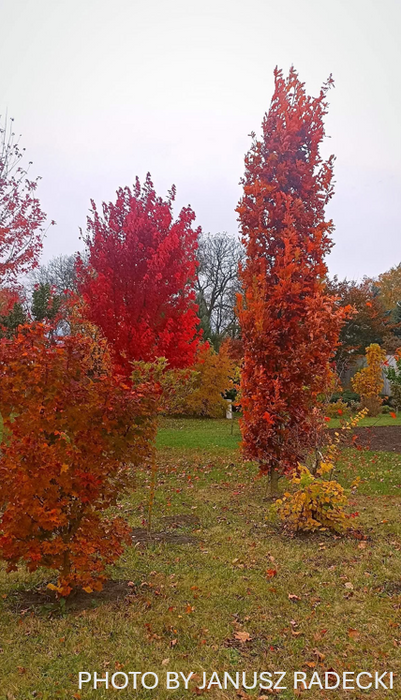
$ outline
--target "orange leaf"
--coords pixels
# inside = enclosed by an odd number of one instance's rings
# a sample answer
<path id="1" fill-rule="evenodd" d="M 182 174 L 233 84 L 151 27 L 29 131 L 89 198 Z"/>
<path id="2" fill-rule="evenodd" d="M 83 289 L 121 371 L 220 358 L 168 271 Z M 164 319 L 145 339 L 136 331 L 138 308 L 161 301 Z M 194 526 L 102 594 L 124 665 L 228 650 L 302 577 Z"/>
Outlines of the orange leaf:
<path id="1" fill-rule="evenodd" d="M 251 640 L 252 639 L 249 633 L 244 631 L 239 631 L 234 634 L 235 639 L 239 640 L 242 643 L 246 643 L 246 642 Z"/>

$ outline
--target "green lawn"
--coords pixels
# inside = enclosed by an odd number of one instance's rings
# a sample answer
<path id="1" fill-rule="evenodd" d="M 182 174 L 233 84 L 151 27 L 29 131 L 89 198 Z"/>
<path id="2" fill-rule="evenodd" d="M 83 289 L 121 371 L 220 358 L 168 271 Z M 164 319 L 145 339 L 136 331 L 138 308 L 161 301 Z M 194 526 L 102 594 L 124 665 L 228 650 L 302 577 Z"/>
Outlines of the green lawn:
<path id="1" fill-rule="evenodd" d="M 160 420 L 160 427 L 157 438 L 157 448 L 207 449 L 222 449 L 235 450 L 238 446 L 241 436 L 237 418 L 232 421 L 225 419 L 198 419 L 184 418 L 180 419 L 164 418 Z"/>
<path id="2" fill-rule="evenodd" d="M 160 429 L 158 434 L 157 443 L 159 448 L 208 449 L 236 449 L 241 440 L 240 430 L 237 416 L 234 420 L 218 419 L 164 418 L 160 419 Z M 382 414 L 374 418 L 368 417 L 359 422 L 358 427 L 365 427 L 395 425 L 401 425 L 401 413 L 395 419 L 388 415 Z M 338 428 L 341 424 L 340 419 L 331 419 L 328 428 Z"/>
<path id="3" fill-rule="evenodd" d="M 255 466 L 241 462 L 238 449 L 239 427 L 224 420 L 164 420 L 158 438 L 159 471 L 154 513 L 154 532 L 163 531 L 195 537 L 190 544 L 154 541 L 147 548 L 131 546 L 110 573 L 113 579 L 131 582 L 123 599 L 104 601 L 89 595 L 83 608 L 70 603 L 65 610 L 56 604 L 36 604 L 25 592 L 50 580 L 46 571 L 29 574 L 22 569 L 9 575 L 0 570 L 0 700 L 58 700 L 125 697 L 184 700 L 204 694 L 195 687 L 202 683 L 202 672 L 223 671 L 305 671 L 309 678 L 313 670 L 400 671 L 401 631 L 401 454 L 345 451 L 339 469 L 339 477 L 346 486 L 358 475 L 363 479 L 358 493 L 351 497 L 350 509 L 360 515 L 352 522 L 357 534 L 351 537 L 334 537 L 326 533 L 291 537 L 283 531 L 265 497 L 266 480 L 257 478 Z M 78 689 L 78 671 L 113 673 L 117 670 L 159 673 L 161 686 L 155 690 L 125 691 Z M 135 492 L 121 504 L 121 511 L 137 529 L 147 516 L 150 474 L 145 468 L 137 473 Z M 401 677 L 397 677 L 394 690 L 371 693 L 322 692 L 315 688 L 301 695 L 311 699 L 397 698 L 401 696 Z M 165 671 L 196 672 L 188 690 L 169 691 L 164 688 Z M 234 689 L 224 690 L 214 687 L 204 695 L 211 699 L 258 698 L 267 691 L 245 690 L 241 696 Z M 183 527 L 174 528 L 166 516 L 187 516 Z M 276 696 L 287 700 L 298 698 L 290 687 Z"/>
<path id="4" fill-rule="evenodd" d="M 361 420 L 358 424 L 359 427 L 385 426 L 392 425 L 401 425 L 401 413 L 398 413 L 395 419 L 389 414 L 381 414 L 376 417 L 367 417 Z M 341 421 L 338 419 L 332 419 L 328 425 L 329 428 L 336 428 L 341 425 Z"/>

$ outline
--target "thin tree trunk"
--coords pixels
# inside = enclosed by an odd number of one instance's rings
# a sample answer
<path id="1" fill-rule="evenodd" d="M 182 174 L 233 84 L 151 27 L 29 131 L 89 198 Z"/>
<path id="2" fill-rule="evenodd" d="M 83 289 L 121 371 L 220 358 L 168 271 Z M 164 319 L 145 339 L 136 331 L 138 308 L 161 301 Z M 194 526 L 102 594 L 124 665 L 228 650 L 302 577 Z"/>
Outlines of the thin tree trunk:
<path id="1" fill-rule="evenodd" d="M 279 473 L 277 469 L 273 466 L 271 469 L 269 476 L 270 490 L 270 494 L 271 498 L 276 498 L 279 494 L 278 487 Z"/>

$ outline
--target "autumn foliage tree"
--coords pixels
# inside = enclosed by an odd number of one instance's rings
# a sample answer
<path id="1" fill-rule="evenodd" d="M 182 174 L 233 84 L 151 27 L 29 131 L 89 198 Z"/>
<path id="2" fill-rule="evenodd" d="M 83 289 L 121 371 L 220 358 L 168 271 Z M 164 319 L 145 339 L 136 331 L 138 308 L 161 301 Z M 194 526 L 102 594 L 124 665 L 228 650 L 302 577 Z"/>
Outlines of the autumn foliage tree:
<path id="1" fill-rule="evenodd" d="M 35 194 L 38 182 L 38 177 L 34 180 L 28 178 L 28 170 L 22 166 L 23 150 L 19 146 L 11 127 L 13 120 L 8 123 L 0 125 L 0 284 L 5 285 L 15 281 L 17 275 L 25 272 L 33 267 L 42 248 L 43 227 L 46 217 Z"/>
<path id="2" fill-rule="evenodd" d="M 277 475 L 293 470 L 310 443 L 312 427 L 310 416 L 319 394 L 325 389 L 330 377 L 330 360 L 336 347 L 344 312 L 334 307 L 333 300 L 327 291 L 325 280 L 327 269 L 324 259 L 331 247 L 332 222 L 325 219 L 325 206 L 333 194 L 333 156 L 324 162 L 320 155 L 320 146 L 325 134 L 323 119 L 327 111 L 326 95 L 332 79 L 324 85 L 316 99 L 308 96 L 295 70 L 291 68 L 288 78 L 283 77 L 282 71 L 275 69 L 275 88 L 269 112 L 264 117 L 262 139 L 255 139 L 245 159 L 244 192 L 237 209 L 246 251 L 246 259 L 241 271 L 244 293 L 239 302 L 239 313 L 244 349 L 241 402 L 243 410 L 242 432 L 244 453 L 249 458 L 258 462 L 262 472 L 270 475 L 273 492 L 276 488 Z"/>
<path id="3" fill-rule="evenodd" d="M 184 404 L 183 413 L 190 415 L 204 417 L 224 417 L 227 406 L 224 396 L 233 386 L 232 378 L 235 369 L 234 364 L 229 355 L 226 343 L 223 342 L 217 353 L 209 343 L 204 343 L 200 346 L 194 367 L 194 381 L 190 391 L 187 395 Z"/>
<path id="4" fill-rule="evenodd" d="M 339 305 L 343 307 L 352 306 L 354 312 L 345 322 L 340 333 L 340 343 L 337 349 L 336 356 L 337 370 L 341 380 L 345 371 L 359 358 L 364 356 L 367 347 L 373 343 L 384 344 L 392 350 L 399 344 L 399 340 L 395 334 L 397 326 L 389 311 L 385 308 L 379 285 L 369 278 L 365 278 L 360 282 L 349 280 L 338 280 L 336 277 L 328 283 L 329 290 L 336 298 Z"/>
<path id="5" fill-rule="evenodd" d="M 19 327 L 19 333 L 9 340 L 4 337 L 0 342 L 0 410 L 3 421 L 3 441 L 1 446 L 0 479 L 2 486 L 0 498 L 0 555 L 12 570 L 24 562 L 31 572 L 43 566 L 58 572 L 58 583 L 53 586 L 63 597 L 79 586 L 89 592 L 100 589 L 105 578 L 105 567 L 116 560 L 129 540 L 129 528 L 122 519 L 105 511 L 115 504 L 130 482 L 132 469 L 148 456 L 155 433 L 154 418 L 156 395 L 153 385 L 145 384 L 134 387 L 113 374 L 105 340 L 96 342 L 89 336 L 77 334 L 55 340 L 44 324 L 32 324 Z"/>
<path id="6" fill-rule="evenodd" d="M 377 283 L 384 307 L 392 312 L 396 308 L 398 303 L 401 302 L 401 263 L 393 267 L 379 276 Z"/>
<path id="7" fill-rule="evenodd" d="M 196 353 L 197 345 L 196 327 L 198 322 L 195 302 L 194 283 L 196 271 L 196 252 L 199 230 L 193 228 L 194 213 L 190 207 L 183 208 L 174 221 L 172 207 L 175 197 L 175 187 L 170 190 L 167 200 L 157 197 L 149 174 L 142 188 L 137 178 L 134 188 L 119 188 L 115 203 L 103 203 L 101 214 L 92 201 L 92 214 L 88 219 L 86 240 L 89 264 L 80 266 L 80 287 L 87 305 L 90 320 L 100 327 L 114 350 L 118 364 L 128 373 L 131 361 L 151 361 L 158 357 L 165 357 L 171 367 L 181 368 L 192 364 Z"/>
<path id="8" fill-rule="evenodd" d="M 362 405 L 369 410 L 369 415 L 374 416 L 379 413 L 382 402 L 380 395 L 384 387 L 384 382 L 383 371 L 385 367 L 386 359 L 386 351 L 376 343 L 372 343 L 366 350 L 366 366 L 358 371 L 351 380 L 353 390 L 361 395 Z"/>
<path id="9" fill-rule="evenodd" d="M 236 366 L 229 353 L 227 341 L 223 341 L 218 353 L 208 342 L 200 344 L 194 365 L 190 368 L 176 369 L 169 368 L 165 358 L 159 358 L 155 363 L 133 362 L 132 381 L 137 381 L 144 377 L 151 379 L 160 387 L 161 396 L 160 405 L 160 412 L 165 415 L 185 415 L 203 417 L 223 417 L 228 407 L 224 396 L 232 389 Z"/>

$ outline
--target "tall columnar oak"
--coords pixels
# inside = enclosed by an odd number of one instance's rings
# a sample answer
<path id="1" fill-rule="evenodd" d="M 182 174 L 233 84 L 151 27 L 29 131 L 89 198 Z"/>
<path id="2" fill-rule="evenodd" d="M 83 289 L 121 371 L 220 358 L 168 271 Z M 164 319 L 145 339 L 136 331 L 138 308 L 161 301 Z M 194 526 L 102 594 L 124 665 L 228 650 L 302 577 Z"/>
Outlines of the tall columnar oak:
<path id="1" fill-rule="evenodd" d="M 9 571 L 15 569 L 19 562 L 25 563 L 30 571 L 44 566 L 58 572 L 57 591 L 67 596 L 73 588 L 100 589 L 105 578 L 105 566 L 116 560 L 129 540 L 129 528 L 123 520 L 107 512 L 129 484 L 131 470 L 142 460 L 149 456 L 155 432 L 156 393 L 150 383 L 134 387 L 111 372 L 111 364 L 105 343 L 79 334 L 54 341 L 48 327 L 41 324 L 23 325 L 11 340 L 0 339 L 0 410 L 3 420 L 3 436 L 0 465 L 0 555 L 8 564 Z"/>
<path id="2" fill-rule="evenodd" d="M 182 209 L 177 220 L 173 220 L 172 206 L 175 196 L 174 186 L 166 200 L 156 196 L 149 174 L 142 188 L 137 178 L 133 191 L 129 187 L 118 189 L 116 203 L 103 203 L 101 215 L 92 201 L 92 216 L 88 218 L 87 242 L 89 267 L 81 266 L 81 288 L 87 305 L 90 320 L 100 327 L 113 348 L 119 364 L 129 373 L 131 361 L 151 361 L 158 357 L 165 357 L 171 367 L 181 368 L 193 364 L 198 344 L 196 330 L 198 321 L 194 290 L 197 241 L 200 229 L 193 229 L 194 214 L 190 207 Z"/>
<path id="3" fill-rule="evenodd" d="M 254 141 L 245 159 L 244 192 L 237 209 L 246 251 L 246 259 L 241 271 L 244 294 L 239 300 L 239 314 L 244 346 L 244 363 L 242 376 L 243 446 L 246 457 L 259 461 L 261 471 L 275 476 L 293 469 L 309 444 L 312 430 L 310 416 L 318 395 L 325 389 L 330 375 L 330 360 L 336 347 L 344 312 L 335 308 L 325 286 L 326 266 L 324 259 L 331 247 L 332 222 L 325 219 L 325 206 L 332 195 L 333 155 L 326 162 L 321 159 L 319 148 L 325 134 L 323 120 L 327 110 L 326 93 L 332 82 L 330 77 L 317 98 L 309 98 L 293 67 L 285 80 L 280 70 L 275 69 L 275 88 L 269 112 L 264 117 L 262 139 Z"/>

